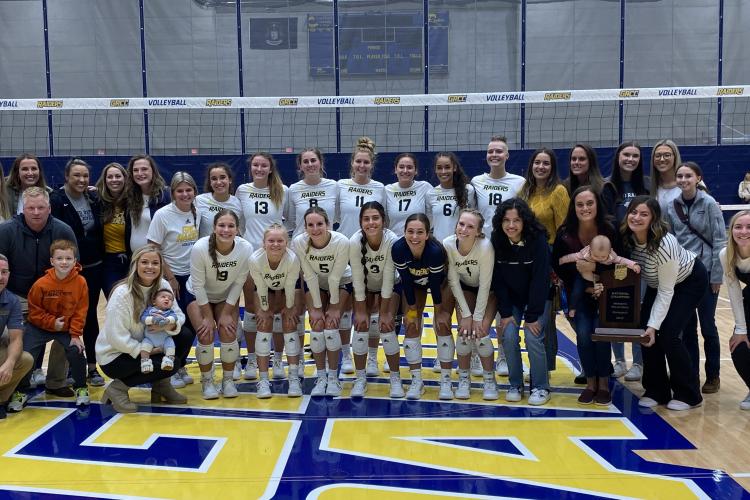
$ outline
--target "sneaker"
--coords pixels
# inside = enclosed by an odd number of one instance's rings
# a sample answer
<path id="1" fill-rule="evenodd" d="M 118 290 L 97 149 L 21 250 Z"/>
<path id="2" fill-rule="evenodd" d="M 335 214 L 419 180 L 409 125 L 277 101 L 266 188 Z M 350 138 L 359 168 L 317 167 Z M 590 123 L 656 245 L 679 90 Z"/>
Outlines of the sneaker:
<path id="1" fill-rule="evenodd" d="M 34 388 L 45 385 L 46 381 L 46 376 L 41 368 L 36 368 L 32 373 L 30 380 L 30 388 Z"/>
<path id="2" fill-rule="evenodd" d="M 173 387 L 177 389 L 182 388 L 184 388 L 186 385 L 185 381 L 183 380 L 178 371 L 173 375 L 170 378 L 170 382 Z M 218 397 L 218 393 L 217 396 L 215 397 Z M 210 398 L 213 399 L 215 398 Z"/>
<path id="3" fill-rule="evenodd" d="M 609 390 L 601 389 L 597 391 L 597 392 L 594 398 L 594 404 L 598 406 L 609 406 L 612 401 L 611 394 Z"/>
<path id="4" fill-rule="evenodd" d="M 578 403 L 584 405 L 588 405 L 592 404 L 597 393 L 593 389 L 586 388 L 579 396 L 577 400 Z"/>
<path id="5" fill-rule="evenodd" d="M 75 389 L 76 401 L 76 406 L 90 405 L 90 399 L 89 392 L 87 387 L 83 387 Z"/>
<path id="6" fill-rule="evenodd" d="M 290 377 L 288 385 L 288 390 L 287 395 L 290 397 L 300 397 L 302 394 L 302 389 L 300 379 L 295 377 Z"/>
<path id="7" fill-rule="evenodd" d="M 342 390 L 342 386 L 340 382 L 337 377 L 333 377 L 328 379 L 325 394 L 327 396 L 336 397 L 341 396 Z"/>
<path id="8" fill-rule="evenodd" d="M 242 379 L 242 367 L 240 359 L 238 359 L 235 364 L 233 371 L 233 377 L 232 375 L 233 380 L 238 381 Z"/>
<path id="9" fill-rule="evenodd" d="M 300 359 L 297 370 L 297 375 L 300 380 L 303 380 L 305 377 L 305 367 L 304 360 Z"/>
<path id="10" fill-rule="evenodd" d="M 624 377 L 625 381 L 640 381 L 642 377 L 643 370 L 641 365 L 635 362 L 627 372 L 626 372 Z"/>
<path id="11" fill-rule="evenodd" d="M 350 349 L 342 349 L 341 373 L 346 374 L 354 374 L 354 368 Z"/>
<path id="12" fill-rule="evenodd" d="M 433 373 L 440 373 L 441 371 L 441 367 L 440 362 L 438 358 L 435 358 L 434 361 L 432 368 Z"/>
<path id="13" fill-rule="evenodd" d="M 374 377 L 379 375 L 379 371 L 378 366 L 377 359 L 373 357 L 368 357 L 366 363 L 366 376 L 370 377 Z"/>
<path id="14" fill-rule="evenodd" d="M 625 361 L 616 361 L 614 365 L 614 369 L 611 377 L 615 378 L 619 378 L 625 375 L 628 370 L 627 365 Z"/>
<path id="15" fill-rule="evenodd" d="M 493 376 L 491 379 L 485 379 L 483 383 L 483 400 L 488 401 L 494 401 L 498 399 L 499 395 L 497 384 Z"/>
<path id="16" fill-rule="evenodd" d="M 219 392 L 216 387 L 213 381 L 214 380 L 206 379 L 201 381 L 202 389 L 202 395 L 203 399 L 208 400 L 213 400 L 219 398 Z"/>
<path id="17" fill-rule="evenodd" d="M 523 392 L 520 388 L 516 387 L 510 387 L 507 392 L 505 398 L 507 402 L 520 402 L 523 396 Z"/>
<path id="18" fill-rule="evenodd" d="M 272 393 L 270 383 L 268 379 L 261 378 L 257 383 L 256 388 L 256 395 L 258 399 L 267 399 L 272 397 Z"/>
<path id="19" fill-rule="evenodd" d="M 67 398 L 75 396 L 75 393 L 69 386 L 62 387 L 53 389 L 47 388 L 45 390 L 46 393 L 52 395 L 59 397 Z"/>
<path id="20" fill-rule="evenodd" d="M 406 398 L 410 400 L 419 400 L 425 391 L 424 382 L 420 379 L 412 379 L 411 383 L 408 390 L 406 394 Z"/>
<path id="21" fill-rule="evenodd" d="M 705 394 L 710 394 L 717 393 L 720 388 L 720 379 L 718 376 L 706 381 L 702 387 L 701 392 Z"/>
<path id="22" fill-rule="evenodd" d="M 95 387 L 105 386 L 105 381 L 101 374 L 100 374 L 96 368 L 89 370 L 87 380 L 88 385 Z"/>
<path id="23" fill-rule="evenodd" d="M 222 381 L 222 388 L 221 392 L 222 392 L 224 398 L 233 398 L 237 397 L 239 393 L 232 378 L 224 378 Z"/>
<path id="24" fill-rule="evenodd" d="M 311 396 L 315 397 L 320 396 L 325 396 L 327 388 L 327 376 L 319 376 L 316 380 L 315 384 L 311 392 Z"/>
<path id="25" fill-rule="evenodd" d="M 509 376 L 509 371 L 507 361 L 505 358 L 498 358 L 496 362 L 495 370 L 498 375 L 505 377 Z"/>
<path id="26" fill-rule="evenodd" d="M 550 394 L 549 390 L 536 388 L 531 390 L 531 394 L 529 397 L 528 402 L 530 405 L 539 406 L 546 404 L 550 399 Z"/>
<path id="27" fill-rule="evenodd" d="M 638 406 L 645 408 L 652 408 L 658 406 L 659 404 L 657 401 L 652 398 L 648 397 L 641 397 L 638 402 Z"/>
<path id="28" fill-rule="evenodd" d="M 257 366 L 257 359 L 248 359 L 246 364 L 245 369 L 243 376 L 244 380 L 253 380 L 257 378 L 258 367 Z"/>
<path id="29" fill-rule="evenodd" d="M 385 360 L 382 367 L 382 371 L 385 373 L 390 373 L 390 367 L 387 359 L 385 359 Z"/>
<path id="30" fill-rule="evenodd" d="M 471 357 L 470 364 L 470 372 L 471 376 L 475 376 L 478 377 L 482 376 L 483 372 L 483 366 L 482 368 L 481 360 L 478 353 L 473 353 Z"/>
<path id="31" fill-rule="evenodd" d="M 367 391 L 367 381 L 365 377 L 360 378 L 358 377 L 355 381 L 350 394 L 351 398 L 360 398 L 364 396 Z"/>
<path id="32" fill-rule="evenodd" d="M 750 392 L 749 392 L 745 399 L 741 401 L 739 405 L 741 410 L 750 410 Z"/>
<path id="33" fill-rule="evenodd" d="M 22 411 L 26 405 L 28 401 L 28 397 L 26 394 L 19 391 L 15 391 L 12 395 L 9 402 L 7 407 L 7 411 L 11 413 L 16 413 Z"/>
<path id="34" fill-rule="evenodd" d="M 440 400 L 453 400 L 454 396 L 451 378 L 442 378 L 440 382 L 439 397 Z"/>
<path id="35" fill-rule="evenodd" d="M 691 405 L 687 403 L 677 400 L 673 399 L 668 402 L 667 408 L 674 411 L 683 411 L 702 406 L 702 402 L 695 405 Z"/>
<path id="36" fill-rule="evenodd" d="M 284 368 L 282 359 L 276 359 L 275 356 L 272 362 L 272 376 L 274 380 L 281 380 L 286 378 L 286 374 Z"/>
<path id="37" fill-rule="evenodd" d="M 194 380 L 192 376 L 188 373 L 186 368 L 182 366 L 177 372 L 177 373 L 184 383 L 185 385 L 189 385 L 194 383 Z"/>
<path id="38" fill-rule="evenodd" d="M 404 398 L 405 394 L 400 378 L 390 378 L 390 398 Z"/>
<path id="39" fill-rule="evenodd" d="M 468 378 L 459 378 L 458 385 L 455 395 L 456 398 L 462 400 L 466 400 L 470 399 L 470 393 L 471 383 Z"/>

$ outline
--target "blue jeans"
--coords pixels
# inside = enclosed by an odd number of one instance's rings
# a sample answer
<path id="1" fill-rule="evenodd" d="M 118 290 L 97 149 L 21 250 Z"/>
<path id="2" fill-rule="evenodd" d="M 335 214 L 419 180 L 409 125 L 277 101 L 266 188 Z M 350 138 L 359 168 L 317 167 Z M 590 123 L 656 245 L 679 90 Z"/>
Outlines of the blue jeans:
<path id="1" fill-rule="evenodd" d="M 700 369 L 700 356 L 697 329 L 699 319 L 704 343 L 704 352 L 706 357 L 705 366 L 705 374 L 707 380 L 719 377 L 720 367 L 720 342 L 715 320 L 715 313 L 717 304 L 718 294 L 713 293 L 709 284 L 697 307 L 697 320 L 695 314 L 691 314 L 691 317 L 683 331 L 683 341 L 690 355 L 694 374 L 699 377 Z"/>
<path id="2" fill-rule="evenodd" d="M 536 336 L 526 330 L 524 337 L 529 358 L 532 389 L 536 388 L 549 390 L 549 385 L 546 354 L 544 340 L 545 325 L 549 316 L 550 302 L 546 301 L 544 313 L 538 318 L 541 324 L 540 335 Z M 522 318 L 522 311 L 514 306 L 512 315 L 517 323 L 510 322 L 504 331 L 502 340 L 509 371 L 509 382 L 511 387 L 523 388 L 523 371 L 520 346 L 519 325 Z"/>
<path id="3" fill-rule="evenodd" d="M 615 361 L 625 361 L 625 350 L 623 342 L 614 342 L 610 344 L 615 357 Z M 634 342 L 630 344 L 632 345 L 633 363 L 636 364 L 643 365 L 643 358 L 642 353 L 641 346 L 638 342 Z"/>
<path id="4" fill-rule="evenodd" d="M 592 337 L 598 324 L 598 311 L 596 303 L 589 296 L 582 300 L 573 320 L 575 327 L 578 353 L 584 375 L 589 378 L 594 377 L 608 377 L 611 371 L 610 354 L 610 342 L 593 342 Z"/>

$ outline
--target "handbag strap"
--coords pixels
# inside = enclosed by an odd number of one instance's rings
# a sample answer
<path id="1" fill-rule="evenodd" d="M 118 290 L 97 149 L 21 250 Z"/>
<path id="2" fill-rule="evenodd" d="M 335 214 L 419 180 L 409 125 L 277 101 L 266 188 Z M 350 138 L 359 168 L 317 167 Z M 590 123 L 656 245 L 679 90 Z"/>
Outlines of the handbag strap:
<path id="1" fill-rule="evenodd" d="M 679 203 L 677 199 L 674 199 L 673 202 L 674 209 L 680 220 L 694 235 L 698 237 L 704 242 L 711 248 L 713 249 L 713 244 L 705 237 L 701 234 L 690 224 L 688 216 L 685 212 L 683 206 Z"/>

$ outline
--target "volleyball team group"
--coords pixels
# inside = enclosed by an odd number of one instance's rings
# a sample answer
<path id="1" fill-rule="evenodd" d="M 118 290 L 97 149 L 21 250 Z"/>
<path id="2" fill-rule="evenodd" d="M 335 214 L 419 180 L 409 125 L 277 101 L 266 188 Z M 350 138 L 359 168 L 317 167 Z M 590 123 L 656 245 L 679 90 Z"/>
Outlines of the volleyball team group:
<path id="1" fill-rule="evenodd" d="M 641 148 L 634 141 L 621 144 L 615 152 L 611 178 L 603 178 L 593 148 L 579 143 L 570 150 L 568 179 L 561 181 L 554 151 L 542 147 L 531 155 L 524 177 L 507 172 L 508 142 L 495 135 L 486 149 L 488 171 L 469 180 L 454 153 L 437 153 L 432 168 L 437 185 L 418 180 L 419 167 L 413 154 L 398 154 L 393 166 L 396 182 L 386 185 L 372 179 L 376 163 L 375 143 L 360 137 L 350 157 L 350 179 L 326 179 L 323 154 L 311 147 L 296 156 L 300 180 L 287 188 L 271 155 L 258 152 L 247 159 L 251 182 L 235 186 L 230 166 L 218 162 L 208 166 L 202 191 L 189 173 L 177 172 L 167 186 L 151 156 L 135 155 L 126 166 L 110 162 L 92 187 L 89 164 L 74 158 L 65 167 L 65 186 L 53 191 L 46 186 L 40 159 L 27 153 L 14 161 L 2 191 L 0 235 L 13 224 L 30 227 L 34 215 L 49 214 L 75 238 L 56 238 L 49 250 L 50 264 L 29 271 L 4 255 L 9 273 L 37 273 L 31 290 L 13 290 L 27 312 L 22 344 L 36 362 L 12 394 L 7 410 L 21 411 L 33 386 L 47 384 L 47 392 L 89 403 L 86 387 L 106 384 L 99 370 L 112 379 L 101 399 L 119 412 L 138 411 L 128 394 L 129 387 L 150 384 L 152 403 L 187 403 L 179 389 L 194 382 L 184 367 L 194 345 L 203 399 L 238 397 L 237 380 L 257 380 L 256 397 L 272 398 L 274 379 L 287 379 L 287 396 L 303 395 L 306 313 L 309 320 L 309 348 L 316 367 L 311 396 L 341 396 L 340 374 L 355 375 L 350 397 L 364 397 L 370 378 L 381 374 L 377 350 L 384 350 L 391 398 L 420 399 L 424 393 L 422 332 L 428 293 L 432 298 L 437 357 L 432 368 L 439 376 L 438 399 L 470 399 L 473 376 L 482 378 L 481 398 L 490 401 L 500 398 L 496 376 L 507 377 L 506 402 L 522 401 L 528 389 L 528 405 L 544 405 L 551 399 L 549 373 L 556 368 L 556 314 L 566 296 L 565 316 L 575 331 L 582 372 L 575 382 L 586 385 L 577 401 L 583 405 L 610 405 L 610 377 L 641 380 L 645 392 L 638 405 L 682 411 L 702 405 L 703 395 L 719 391 L 720 344 L 714 315 L 721 284 L 727 285 L 736 327 L 728 345 L 737 371 L 750 388 L 750 356 L 746 320 L 750 298 L 740 284 L 750 281 L 750 210 L 732 217 L 728 242 L 720 207 L 708 193 L 699 165 L 681 159 L 678 147 L 670 140 L 658 141 L 651 153 L 651 178 L 645 177 Z M 632 366 L 626 366 L 625 345 L 591 340 L 598 323 L 599 273 L 613 267 L 642 275 L 642 343 L 632 343 Z M 44 292 L 44 279 L 81 283 L 77 293 Z M 66 378 L 69 364 L 75 387 L 50 387 L 50 378 Z M 53 341 L 45 380 L 39 359 L 48 340 Z M 698 323 L 705 351 L 704 383 L 701 387 Z M 99 325 L 96 311 L 102 290 L 107 301 L 103 325 Z M 409 381 L 401 380 L 401 355 L 408 365 Z M 529 361 L 527 370 L 521 351 L 520 325 Z M 489 333 L 493 324 L 497 333 L 497 354 Z M 244 340 L 248 354 L 243 365 L 239 351 Z M 13 242 L 3 242 L 0 248 L 13 254 Z M 244 295 L 245 314 L 240 319 L 239 304 Z M 739 405 L 750 410 L 750 394 Z M 457 384 L 451 375 L 457 359 Z M 218 340 L 220 364 L 214 363 Z M 454 310 L 459 327 L 451 328 Z"/>

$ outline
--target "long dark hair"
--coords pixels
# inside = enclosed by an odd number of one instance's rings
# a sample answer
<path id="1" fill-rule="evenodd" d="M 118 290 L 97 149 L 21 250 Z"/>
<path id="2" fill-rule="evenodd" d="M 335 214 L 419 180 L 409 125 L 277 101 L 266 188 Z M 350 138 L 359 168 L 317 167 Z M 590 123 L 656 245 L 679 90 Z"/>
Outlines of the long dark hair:
<path id="1" fill-rule="evenodd" d="M 228 177 L 230 185 L 229 184 L 228 194 L 233 195 L 235 191 L 233 173 L 231 167 L 227 164 L 223 162 L 215 162 L 208 165 L 205 172 L 204 189 L 204 193 L 213 193 L 213 190 L 211 186 L 211 181 L 210 176 L 212 169 L 222 169 Z"/>
<path id="2" fill-rule="evenodd" d="M 40 159 L 35 155 L 31 153 L 24 153 L 15 158 L 15 159 L 11 166 L 7 181 L 7 187 L 19 192 L 19 196 L 22 191 L 22 182 L 20 178 L 20 163 L 26 159 L 30 159 L 36 162 L 39 170 L 39 178 L 35 186 L 37 186 L 47 190 L 47 184 L 45 179 L 44 172 Z M 16 208 L 11 207 L 11 211 Z"/>
<path id="3" fill-rule="evenodd" d="M 531 196 L 538 193 L 543 194 L 546 192 L 551 192 L 555 187 L 561 183 L 557 168 L 557 159 L 554 151 L 545 147 L 543 147 L 533 152 L 529 160 L 527 170 L 525 176 L 526 181 L 520 192 L 520 197 L 525 200 L 529 200 Z M 550 159 L 551 169 L 550 174 L 546 181 L 545 185 L 537 191 L 538 187 L 533 174 L 533 165 L 538 155 L 543 153 L 547 154 Z"/>
<path id="4" fill-rule="evenodd" d="M 113 162 L 106 165 L 95 185 L 97 189 L 98 196 L 101 203 L 101 219 L 103 223 L 107 223 L 113 220 L 117 208 L 124 209 L 126 205 L 126 186 L 128 174 L 125 168 L 119 163 Z M 106 184 L 106 180 L 107 172 L 111 169 L 119 170 L 123 177 L 123 186 L 122 190 L 118 195 L 114 195 Z"/>
<path id="5" fill-rule="evenodd" d="M 433 166 L 433 172 L 439 158 L 443 157 L 448 158 L 454 168 L 452 180 L 453 189 L 455 190 L 455 195 L 458 208 L 460 209 L 468 207 L 468 192 L 467 185 L 470 182 L 457 156 L 452 152 L 440 152 L 435 155 Z"/>
<path id="6" fill-rule="evenodd" d="M 227 215 L 231 215 L 235 222 L 236 227 L 239 231 L 239 224 L 240 224 L 238 215 L 232 210 L 228 209 L 223 209 L 216 213 L 213 219 L 213 228 L 214 230 L 209 237 L 208 244 L 208 251 L 216 271 L 216 275 L 218 279 L 220 271 L 216 246 L 216 236 L 215 229 L 218 222 L 221 217 Z"/>
<path id="7" fill-rule="evenodd" d="M 558 233 L 565 232 L 577 235 L 579 228 L 579 221 L 576 213 L 575 200 L 582 192 L 591 192 L 595 200 L 597 211 L 595 219 L 595 223 L 600 233 L 605 229 L 609 229 L 611 234 L 614 230 L 614 226 L 612 222 L 611 217 L 607 214 L 600 195 L 591 185 L 585 185 L 577 188 L 571 197 L 566 217 L 559 229 Z"/>
<path id="8" fill-rule="evenodd" d="M 563 183 L 568 190 L 569 196 L 581 186 L 586 185 L 591 185 L 597 192 L 601 194 L 605 184 L 610 183 L 602 176 L 595 150 L 588 144 L 579 143 L 574 145 L 569 154 L 569 164 L 575 149 L 580 147 L 585 153 L 588 161 L 587 182 L 581 183 L 578 178 L 569 171 L 569 177 Z"/>
<path id="9" fill-rule="evenodd" d="M 134 226 L 139 225 L 141 213 L 144 205 L 143 193 L 141 189 L 135 182 L 133 178 L 133 168 L 135 162 L 142 159 L 148 162 L 152 171 L 152 178 L 150 190 L 147 194 L 153 200 L 157 200 L 162 197 L 166 187 L 166 183 L 159 171 L 156 163 L 152 157 L 146 154 L 137 154 L 130 158 L 127 168 L 127 175 L 125 181 L 125 190 L 127 202 L 127 206 Z"/>
<path id="10" fill-rule="evenodd" d="M 645 204 L 651 213 L 652 217 L 647 236 L 646 245 L 647 251 L 653 253 L 658 250 L 661 240 L 669 231 L 669 226 L 662 219 L 660 205 L 656 199 L 648 195 L 641 195 L 634 198 L 630 203 L 627 210 L 627 214 L 631 214 L 640 204 Z M 631 252 L 635 244 L 633 232 L 629 227 L 627 222 L 628 216 L 626 216 L 621 225 L 620 231 L 625 249 Z"/>
<path id="11" fill-rule="evenodd" d="M 645 195 L 649 194 L 649 190 L 645 185 L 644 177 L 643 156 L 640 145 L 634 141 L 628 141 L 621 144 L 615 152 L 612 169 L 612 173 L 610 178 L 617 191 L 617 198 L 618 202 L 622 201 L 622 194 L 623 180 L 619 165 L 619 157 L 622 151 L 628 147 L 633 147 L 637 148 L 640 154 L 638 163 L 636 168 L 632 173 L 630 182 L 636 195 Z"/>
<path id="12" fill-rule="evenodd" d="M 406 229 L 409 223 L 413 221 L 418 221 L 422 223 L 425 227 L 427 234 L 429 235 L 426 244 L 430 242 L 434 242 L 442 251 L 444 259 L 447 263 L 447 254 L 441 242 L 440 242 L 432 235 L 432 231 L 431 224 L 428 217 L 423 213 L 413 213 L 408 216 L 404 224 L 404 234 L 406 231 Z"/>
<path id="13" fill-rule="evenodd" d="M 362 219 L 366 210 L 376 210 L 380 215 L 383 222 L 383 231 L 387 226 L 387 219 L 386 212 L 382 204 L 376 201 L 370 201 L 363 204 L 361 208 L 359 218 L 360 227 L 362 230 Z M 366 290 L 368 270 L 366 264 L 367 242 L 367 238 L 363 230 L 361 234 L 360 245 L 361 243 L 361 263 L 363 267 L 365 288 Z"/>
<path id="14" fill-rule="evenodd" d="M 541 236 L 547 241 L 547 233 L 546 229 L 538 220 L 531 209 L 525 201 L 519 198 L 511 198 L 502 202 L 498 207 L 492 219 L 492 230 L 491 241 L 496 252 L 504 250 L 510 249 L 511 244 L 509 239 L 502 229 L 502 222 L 505 215 L 509 210 L 515 209 L 521 219 L 523 225 L 521 233 L 522 241 L 531 241 Z"/>

